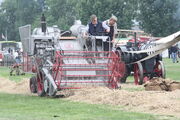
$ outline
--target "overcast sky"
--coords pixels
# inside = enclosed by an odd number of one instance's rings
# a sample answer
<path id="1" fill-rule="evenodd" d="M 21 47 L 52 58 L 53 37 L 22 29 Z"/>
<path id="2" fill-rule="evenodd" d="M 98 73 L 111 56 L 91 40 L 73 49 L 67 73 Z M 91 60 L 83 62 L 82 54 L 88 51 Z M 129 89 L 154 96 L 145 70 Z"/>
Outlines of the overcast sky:
<path id="1" fill-rule="evenodd" d="M 1 2 L 4 0 L 0 0 L 0 5 L 1 3 Z"/>

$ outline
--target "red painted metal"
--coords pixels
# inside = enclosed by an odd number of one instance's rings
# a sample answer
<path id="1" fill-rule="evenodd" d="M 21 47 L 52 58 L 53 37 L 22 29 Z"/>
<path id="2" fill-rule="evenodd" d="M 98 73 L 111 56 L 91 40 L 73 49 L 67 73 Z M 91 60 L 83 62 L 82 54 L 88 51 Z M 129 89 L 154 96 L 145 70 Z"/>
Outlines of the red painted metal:
<path id="1" fill-rule="evenodd" d="M 72 69 L 62 69 L 62 71 L 110 71 L 112 69 L 79 69 L 76 68 Z"/>
<path id="2" fill-rule="evenodd" d="M 142 85 L 144 82 L 143 78 L 144 80 L 144 72 L 143 67 L 141 63 L 137 63 L 135 64 L 134 65 L 134 83 L 137 85 Z"/>
<path id="3" fill-rule="evenodd" d="M 63 75 L 61 76 L 72 77 L 108 77 L 112 75 Z"/>
<path id="4" fill-rule="evenodd" d="M 134 81 L 135 85 L 138 85 L 139 83 L 139 71 L 140 73 L 138 66 L 138 64 L 134 64 Z"/>
<path id="5" fill-rule="evenodd" d="M 42 76 L 41 72 L 40 74 L 37 74 L 37 88 L 38 92 L 42 92 L 43 88 Z"/>
<path id="6" fill-rule="evenodd" d="M 108 81 L 92 81 L 94 82 L 90 81 L 77 82 L 67 82 L 61 81 L 61 83 L 111 83 Z"/>
<path id="7" fill-rule="evenodd" d="M 118 83 L 120 79 L 123 75 L 125 71 L 125 65 L 121 60 L 121 55 L 116 55 L 118 54 L 112 51 L 99 52 L 95 51 L 56 51 L 55 56 L 53 61 L 54 61 L 52 68 L 52 76 L 58 88 L 58 90 L 65 89 L 78 89 L 81 87 L 71 86 L 73 84 L 93 84 L 91 83 L 98 84 L 104 84 L 111 88 L 118 88 Z M 37 72 L 37 86 L 38 86 L 37 90 L 42 93 L 43 87 L 42 73 L 39 73 L 36 65 L 38 65 L 41 61 L 41 60 L 37 58 L 35 59 L 36 63 L 36 64 L 32 62 L 30 58 L 26 55 L 24 55 L 23 61 L 24 71 L 32 71 L 32 70 Z M 95 61 L 93 62 L 82 63 L 80 62 L 74 63 L 68 62 L 68 63 L 64 61 L 73 60 L 79 61 L 83 59 L 89 61 L 87 60 Z M 88 73 L 94 71 L 95 74 L 88 74 Z M 85 73 L 81 75 L 81 70 L 83 72 Z M 80 74 L 76 74 L 78 70 L 79 72 Z M 86 75 L 86 72 L 83 71 L 88 71 Z M 76 72 L 73 73 L 73 71 L 76 71 Z M 67 84 L 67 86 L 63 85 Z M 28 69 L 31 68 L 31 70 Z M 67 74 L 70 73 L 72 74 Z"/>
<path id="8" fill-rule="evenodd" d="M 25 53 L 23 53 L 23 59 L 22 66 L 22 70 L 25 72 L 33 72 L 34 69 L 33 68 L 34 63 L 33 65 L 31 58 Z"/>
<path id="9" fill-rule="evenodd" d="M 160 62 L 159 61 L 157 62 L 156 63 L 154 71 L 158 76 L 159 77 L 163 77 L 163 72 L 161 67 L 163 66 L 160 66 Z"/>
<path id="10" fill-rule="evenodd" d="M 118 67 L 122 65 L 120 65 L 120 58 L 113 52 L 105 52 L 87 51 L 57 51 L 56 54 L 56 62 L 53 67 L 54 67 L 55 76 L 54 79 L 58 80 L 57 85 L 58 83 L 59 89 L 65 88 L 60 86 L 62 85 L 60 84 L 67 83 L 106 83 L 110 84 L 108 86 L 112 88 L 117 88 L 117 84 L 118 80 L 117 79 L 122 76 L 120 71 Z M 75 64 L 69 63 L 71 64 L 66 64 L 62 62 L 63 60 L 67 59 L 67 58 L 72 60 L 75 59 L 95 59 L 95 61 L 99 59 L 103 61 L 104 60 L 106 60 L 106 62 L 102 63 L 90 63 L 86 64 L 78 63 L 80 64 Z M 62 82 L 62 79 L 67 77 L 80 78 L 84 77 L 88 78 L 93 77 L 105 77 L 103 78 L 107 80 L 105 81 L 86 81 L 84 78 L 84 80 L 79 82 L 75 81 L 71 82 Z M 80 75 L 74 74 L 76 75 L 70 75 L 64 74 L 65 72 L 63 71 L 107 71 L 108 74 L 92 75 Z M 102 54 L 104 55 L 103 56 L 93 56 L 93 54 L 98 54 L 98 53 Z M 95 66 L 95 67 L 102 66 L 103 66 L 103 69 L 92 68 Z M 63 68 L 69 66 L 73 67 L 71 68 Z M 84 56 L 81 54 L 85 54 Z M 107 57 L 107 53 L 108 55 Z M 86 68 L 83 68 L 84 67 Z"/>

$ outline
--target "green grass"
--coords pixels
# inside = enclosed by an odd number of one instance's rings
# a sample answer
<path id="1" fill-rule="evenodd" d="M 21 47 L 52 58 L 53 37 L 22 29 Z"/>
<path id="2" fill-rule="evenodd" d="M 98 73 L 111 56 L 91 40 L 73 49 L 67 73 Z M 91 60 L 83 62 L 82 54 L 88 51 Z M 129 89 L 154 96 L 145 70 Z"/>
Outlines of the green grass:
<path id="1" fill-rule="evenodd" d="M 14 75 L 16 76 L 10 76 L 10 69 L 7 67 L 0 67 L 0 77 L 1 77 L 14 81 L 19 82 L 23 79 L 25 78 L 29 78 L 33 75 L 32 74 L 18 75 L 20 76 Z"/>
<path id="2" fill-rule="evenodd" d="M 144 91 L 146 89 L 144 87 L 140 88 L 138 87 L 134 87 L 132 88 L 121 88 L 124 90 L 131 91 L 129 92 L 138 91 Z"/>
<path id="3" fill-rule="evenodd" d="M 0 93 L 0 120 L 2 119 L 9 120 L 157 120 L 159 116 L 156 116 L 148 114 L 139 113 L 131 112 L 126 112 L 119 109 L 121 108 L 115 107 L 111 107 L 104 105 L 94 105 L 83 103 L 73 102 L 65 100 L 59 99 L 54 99 L 45 97 L 43 98 L 35 96 L 14 95 Z"/>
<path id="4" fill-rule="evenodd" d="M 0 77 L 9 78 L 9 73 L 10 71 L 8 67 L 0 67 Z"/>
<path id="5" fill-rule="evenodd" d="M 169 78 L 173 80 L 180 81 L 180 62 L 178 63 L 172 63 L 172 60 L 170 59 L 163 59 L 164 65 L 165 65 L 166 73 L 166 78 Z"/>

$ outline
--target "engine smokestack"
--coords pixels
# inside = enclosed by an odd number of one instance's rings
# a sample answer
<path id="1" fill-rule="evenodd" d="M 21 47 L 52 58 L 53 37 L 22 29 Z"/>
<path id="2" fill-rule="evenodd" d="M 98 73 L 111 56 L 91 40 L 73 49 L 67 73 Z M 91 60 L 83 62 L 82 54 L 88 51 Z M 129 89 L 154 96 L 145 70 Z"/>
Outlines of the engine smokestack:
<path id="1" fill-rule="evenodd" d="M 42 32 L 46 33 L 46 19 L 44 14 L 43 12 L 41 19 L 41 26 Z"/>

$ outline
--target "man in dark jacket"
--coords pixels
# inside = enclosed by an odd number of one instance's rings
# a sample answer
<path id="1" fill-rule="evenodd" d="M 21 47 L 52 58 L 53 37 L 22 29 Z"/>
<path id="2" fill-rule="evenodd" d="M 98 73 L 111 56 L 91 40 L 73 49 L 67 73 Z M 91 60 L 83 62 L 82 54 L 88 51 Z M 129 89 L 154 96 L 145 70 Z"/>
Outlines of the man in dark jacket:
<path id="1" fill-rule="evenodd" d="M 108 27 L 109 26 L 103 26 L 102 22 L 98 21 L 97 16 L 95 15 L 91 15 L 91 22 L 87 25 L 86 32 L 91 36 L 103 36 L 106 31 Z M 97 46 L 101 46 L 101 48 L 104 43 L 102 40 L 103 39 L 95 39 L 95 41 L 91 40 L 93 41 L 88 41 L 89 46 L 91 46 L 91 44 L 94 44 L 94 48 L 93 49 L 97 51 Z"/>
<path id="2" fill-rule="evenodd" d="M 106 31 L 104 30 L 107 29 L 102 26 L 102 22 L 98 21 L 97 16 L 95 15 L 91 15 L 91 21 L 87 26 L 87 32 L 91 35 L 96 36 L 103 35 L 101 34 Z"/>

